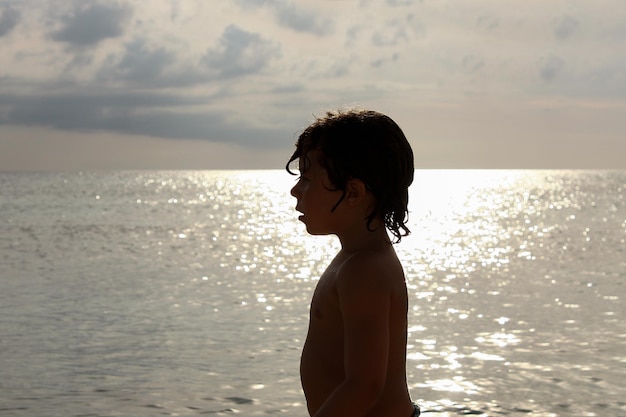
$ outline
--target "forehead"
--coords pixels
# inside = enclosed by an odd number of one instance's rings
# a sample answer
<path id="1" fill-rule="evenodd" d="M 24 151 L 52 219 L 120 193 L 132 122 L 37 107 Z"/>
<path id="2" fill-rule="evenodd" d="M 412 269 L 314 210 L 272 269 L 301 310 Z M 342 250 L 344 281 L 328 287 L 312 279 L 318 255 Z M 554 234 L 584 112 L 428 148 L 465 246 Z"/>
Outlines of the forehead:
<path id="1" fill-rule="evenodd" d="M 298 159 L 298 167 L 301 172 L 317 172 L 325 170 L 320 163 L 322 155 L 320 151 L 316 150 L 310 150 L 299 158 Z"/>

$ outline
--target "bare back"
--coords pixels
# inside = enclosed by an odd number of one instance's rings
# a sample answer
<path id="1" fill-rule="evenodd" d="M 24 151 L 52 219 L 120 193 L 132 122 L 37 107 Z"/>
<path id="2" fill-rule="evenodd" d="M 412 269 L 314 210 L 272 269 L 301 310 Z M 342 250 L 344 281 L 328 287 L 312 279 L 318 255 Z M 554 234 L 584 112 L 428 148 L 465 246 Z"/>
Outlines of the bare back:
<path id="1" fill-rule="evenodd" d="M 387 244 L 378 248 L 349 254 L 342 251 L 334 259 L 319 280 L 312 299 L 308 335 L 302 352 L 300 373 L 309 411 L 312 416 L 319 413 L 324 416 L 324 408 L 337 397 L 346 402 L 343 416 L 358 415 L 377 417 L 411 416 L 412 406 L 406 382 L 407 292 L 402 268 L 391 245 Z M 340 408 L 335 404 L 333 409 Z"/>

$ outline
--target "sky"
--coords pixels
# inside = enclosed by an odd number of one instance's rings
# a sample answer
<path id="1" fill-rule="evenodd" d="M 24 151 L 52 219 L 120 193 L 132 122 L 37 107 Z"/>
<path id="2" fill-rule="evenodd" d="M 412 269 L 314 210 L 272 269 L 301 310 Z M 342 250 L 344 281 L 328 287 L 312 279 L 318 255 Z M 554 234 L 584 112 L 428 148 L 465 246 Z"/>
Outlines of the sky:
<path id="1" fill-rule="evenodd" d="M 281 169 L 291 153 L 297 136 L 313 119 L 328 110 L 353 107 L 372 109 L 388 114 L 400 125 L 414 149 L 416 168 L 626 169 L 626 8 L 621 0 L 224 0 L 0 0 L 0 170 L 179 169 Z"/>

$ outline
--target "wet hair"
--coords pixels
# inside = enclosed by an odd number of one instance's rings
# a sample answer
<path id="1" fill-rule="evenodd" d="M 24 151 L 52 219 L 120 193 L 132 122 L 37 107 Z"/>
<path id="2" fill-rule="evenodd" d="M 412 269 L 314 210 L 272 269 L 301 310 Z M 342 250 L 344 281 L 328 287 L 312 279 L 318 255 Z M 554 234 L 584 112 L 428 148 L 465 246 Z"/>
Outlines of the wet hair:
<path id="1" fill-rule="evenodd" d="M 366 110 L 327 111 L 325 117 L 319 117 L 301 133 L 296 143 L 296 149 L 285 166 L 290 174 L 297 175 L 289 168 L 293 161 L 302 159 L 301 164 L 305 170 L 310 166 L 309 151 L 316 150 L 321 152 L 320 165 L 326 169 L 330 181 L 336 190 L 342 190 L 343 194 L 331 211 L 335 210 L 345 197 L 347 184 L 350 179 L 360 179 L 375 198 L 375 205 L 366 217 L 368 230 L 372 230 L 371 223 L 376 218 L 382 218 L 385 225 L 395 237 L 397 242 L 410 233 L 406 223 L 408 216 L 408 188 L 413 181 L 414 171 L 413 152 L 402 130 L 391 118 L 378 112 Z"/>

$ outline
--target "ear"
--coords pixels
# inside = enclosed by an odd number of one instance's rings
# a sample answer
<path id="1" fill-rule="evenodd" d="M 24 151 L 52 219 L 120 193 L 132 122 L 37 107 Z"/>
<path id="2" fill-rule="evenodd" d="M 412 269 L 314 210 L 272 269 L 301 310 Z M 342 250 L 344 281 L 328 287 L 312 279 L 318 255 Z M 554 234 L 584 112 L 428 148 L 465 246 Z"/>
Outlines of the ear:
<path id="1" fill-rule="evenodd" d="M 357 205 L 361 203 L 366 198 L 367 190 L 365 185 L 362 180 L 353 178 L 348 180 L 345 190 L 346 193 L 344 198 L 347 204 L 352 205 Z"/>

